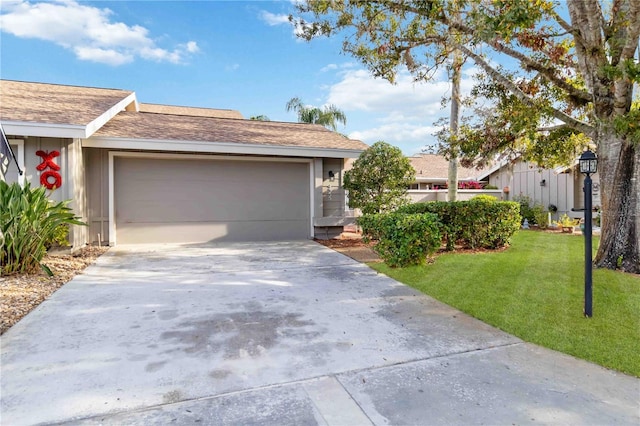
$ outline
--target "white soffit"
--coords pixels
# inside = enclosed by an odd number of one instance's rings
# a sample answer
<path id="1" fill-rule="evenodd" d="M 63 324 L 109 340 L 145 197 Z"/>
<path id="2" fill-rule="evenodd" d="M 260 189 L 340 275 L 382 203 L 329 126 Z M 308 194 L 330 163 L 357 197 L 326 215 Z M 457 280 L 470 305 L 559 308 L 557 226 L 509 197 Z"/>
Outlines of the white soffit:
<path id="1" fill-rule="evenodd" d="M 7 121 L 3 121 L 2 124 L 6 134 L 8 135 L 25 136 L 48 137 L 55 138 L 84 138 L 86 134 L 86 130 L 85 126 L 80 125 L 58 124 L 38 123 Z"/>

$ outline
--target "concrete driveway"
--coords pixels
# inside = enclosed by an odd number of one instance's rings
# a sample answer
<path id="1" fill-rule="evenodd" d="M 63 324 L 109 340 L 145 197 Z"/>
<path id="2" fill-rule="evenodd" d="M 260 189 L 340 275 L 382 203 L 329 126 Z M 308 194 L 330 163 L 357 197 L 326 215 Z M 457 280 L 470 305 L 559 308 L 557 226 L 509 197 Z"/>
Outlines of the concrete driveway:
<path id="1" fill-rule="evenodd" d="M 580 424 L 639 424 L 640 381 L 521 341 L 442 304 L 321 245 L 306 241 L 258 244 L 135 246 L 115 247 L 2 336 L 1 381 L 1 424 L 10 425 L 49 423 L 96 424 L 278 424 L 355 424 L 510 424 L 533 423 Z"/>

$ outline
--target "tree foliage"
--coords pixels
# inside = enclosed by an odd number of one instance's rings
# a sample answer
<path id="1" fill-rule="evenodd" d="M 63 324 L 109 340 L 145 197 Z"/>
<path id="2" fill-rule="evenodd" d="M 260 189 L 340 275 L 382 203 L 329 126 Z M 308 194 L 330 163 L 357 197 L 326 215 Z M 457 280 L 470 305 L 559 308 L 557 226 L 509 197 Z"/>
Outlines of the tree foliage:
<path id="1" fill-rule="evenodd" d="M 462 163 L 481 165 L 502 156 L 520 156 L 546 166 L 571 162 L 586 145 L 595 146 L 598 152 L 603 214 L 602 239 L 596 259 L 597 265 L 639 273 L 640 269 L 640 112 L 633 102 L 634 86 L 640 83 L 640 62 L 636 57 L 640 32 L 640 2 L 636 0 L 612 0 L 605 2 L 594 0 L 406 0 L 332 1 L 310 0 L 298 6 L 300 16 L 291 18 L 302 31 L 301 37 L 310 40 L 318 36 L 343 36 L 343 50 L 361 61 L 375 76 L 384 78 L 393 83 L 399 70 L 406 67 L 418 82 L 431 79 L 438 68 L 448 65 L 451 52 L 458 50 L 480 70 L 473 95 L 485 104 L 477 104 L 472 118 L 463 123 L 457 136 L 442 134 L 442 139 L 455 150 L 460 150 Z"/>
<path id="2" fill-rule="evenodd" d="M 349 191 L 349 207 L 358 208 L 365 214 L 379 213 L 392 210 L 406 202 L 406 195 L 409 185 L 415 181 L 415 171 L 408 160 L 402 153 L 400 149 L 382 141 L 378 141 L 364 151 L 354 163 L 352 169 L 345 173 L 344 182 L 344 188 Z"/>
<path id="3" fill-rule="evenodd" d="M 346 126 L 347 121 L 345 113 L 334 105 L 329 105 L 322 108 L 313 107 L 304 105 L 301 99 L 296 96 L 288 101 L 286 108 L 287 112 L 294 111 L 298 114 L 298 121 L 302 123 L 317 124 L 321 125 L 333 131 L 337 131 L 337 123 L 341 123 Z"/>

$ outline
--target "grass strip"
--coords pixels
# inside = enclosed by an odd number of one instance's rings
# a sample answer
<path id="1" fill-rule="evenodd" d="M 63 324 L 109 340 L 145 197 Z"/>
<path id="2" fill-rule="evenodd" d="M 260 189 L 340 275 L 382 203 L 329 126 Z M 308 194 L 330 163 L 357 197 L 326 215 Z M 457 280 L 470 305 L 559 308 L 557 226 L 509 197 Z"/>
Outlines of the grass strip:
<path id="1" fill-rule="evenodd" d="M 391 268 L 381 263 L 369 264 L 372 268 L 485 322 L 527 341 L 572 355 L 624 373 L 640 377 L 640 276 L 596 268 L 593 272 L 593 318 L 583 317 L 584 279 L 584 239 L 577 236 L 534 231 L 519 231 L 513 238 L 510 248 L 500 252 L 446 253 L 441 255 L 431 264 L 401 268 Z"/>

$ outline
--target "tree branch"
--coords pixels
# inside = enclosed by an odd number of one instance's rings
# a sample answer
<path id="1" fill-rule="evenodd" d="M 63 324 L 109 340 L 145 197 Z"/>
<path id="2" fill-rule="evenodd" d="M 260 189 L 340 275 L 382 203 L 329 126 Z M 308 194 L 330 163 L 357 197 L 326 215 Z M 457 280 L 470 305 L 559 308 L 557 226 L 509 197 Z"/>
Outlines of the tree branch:
<path id="1" fill-rule="evenodd" d="M 518 60 L 524 65 L 534 70 L 554 84 L 559 88 L 565 91 L 576 101 L 581 101 L 583 105 L 592 101 L 592 96 L 587 92 L 579 89 L 573 86 L 560 77 L 557 76 L 554 69 L 545 66 L 516 50 L 502 44 L 497 41 L 495 41 L 488 43 L 497 51 L 503 53 Z"/>
<path id="2" fill-rule="evenodd" d="M 563 123 L 563 124 L 556 125 L 552 126 L 544 127 L 540 127 L 537 129 L 539 133 L 540 132 L 550 132 L 562 129 L 568 127 L 568 125 Z"/>
<path id="3" fill-rule="evenodd" d="M 503 85 L 517 97 L 522 101 L 530 105 L 535 106 L 535 103 L 510 80 L 492 67 L 481 57 L 463 45 L 459 45 L 458 48 L 466 55 L 472 59 L 479 66 L 495 81 Z M 554 117 L 579 131 L 591 136 L 593 134 L 594 128 L 590 125 L 571 116 L 555 108 L 551 108 L 552 114 Z"/>
<path id="4" fill-rule="evenodd" d="M 629 1 L 629 16 L 626 18 L 629 20 L 630 24 L 627 30 L 626 42 L 621 52 L 621 58 L 622 60 L 634 58 L 634 54 L 638 46 L 638 40 L 640 37 L 640 3 L 637 1 Z"/>

